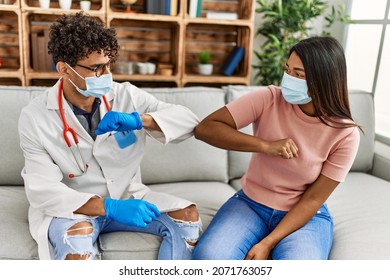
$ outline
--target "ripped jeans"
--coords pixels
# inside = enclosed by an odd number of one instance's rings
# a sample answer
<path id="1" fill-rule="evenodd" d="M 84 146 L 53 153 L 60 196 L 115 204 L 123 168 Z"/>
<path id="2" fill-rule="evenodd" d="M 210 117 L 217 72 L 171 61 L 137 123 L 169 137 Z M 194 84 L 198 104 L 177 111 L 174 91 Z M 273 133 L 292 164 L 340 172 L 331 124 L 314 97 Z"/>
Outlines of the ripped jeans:
<path id="1" fill-rule="evenodd" d="M 60 260 L 65 259 L 68 254 L 89 255 L 88 259 L 94 259 L 98 252 L 94 246 L 99 234 L 104 233 L 120 231 L 136 232 L 147 233 L 157 235 L 163 238 L 158 255 L 158 259 L 165 260 L 186 260 L 191 259 L 193 248 L 187 242 L 196 241 L 199 237 L 202 225 L 200 220 L 196 222 L 175 221 L 164 212 L 158 218 L 150 223 L 147 227 L 143 228 L 125 225 L 101 216 L 95 218 L 75 219 L 75 220 L 63 218 L 54 218 L 49 227 L 49 240 L 54 249 L 55 259 Z M 93 230 L 90 234 L 82 235 L 72 235 L 68 234 L 70 228 L 74 225 L 82 221 L 89 222 Z"/>
<path id="2" fill-rule="evenodd" d="M 244 259 L 250 249 L 273 231 L 288 212 L 274 209 L 261 204 L 254 201 L 250 198 L 241 190 L 234 195 L 220 208 L 210 224 L 202 235 L 193 253 L 193 259 L 210 260 L 240 260 Z M 333 219 L 330 214 L 326 205 L 324 203 L 314 216 L 302 227 L 283 238 L 274 248 L 271 252 L 271 258 L 274 260 L 324 260 L 328 258 L 332 246 L 333 238 Z"/>

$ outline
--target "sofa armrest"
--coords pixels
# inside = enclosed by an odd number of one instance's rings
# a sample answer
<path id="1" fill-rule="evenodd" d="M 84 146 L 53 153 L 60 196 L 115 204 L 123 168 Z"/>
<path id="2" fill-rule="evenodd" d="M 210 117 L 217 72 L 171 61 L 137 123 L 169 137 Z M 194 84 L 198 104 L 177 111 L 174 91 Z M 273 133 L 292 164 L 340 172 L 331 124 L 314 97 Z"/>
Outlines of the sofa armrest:
<path id="1" fill-rule="evenodd" d="M 375 141 L 374 156 L 373 167 L 371 171 L 372 175 L 384 179 L 390 182 L 390 145 L 387 143 L 380 141 Z"/>

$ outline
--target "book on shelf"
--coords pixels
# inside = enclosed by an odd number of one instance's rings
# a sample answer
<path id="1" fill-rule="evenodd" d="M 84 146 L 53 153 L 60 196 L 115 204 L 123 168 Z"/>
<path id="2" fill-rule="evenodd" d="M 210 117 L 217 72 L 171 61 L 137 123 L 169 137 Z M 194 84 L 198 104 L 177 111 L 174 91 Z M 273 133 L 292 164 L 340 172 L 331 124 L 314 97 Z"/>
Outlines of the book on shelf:
<path id="1" fill-rule="evenodd" d="M 165 15 L 170 15 L 171 9 L 171 0 L 160 0 L 161 2 L 160 14 Z"/>
<path id="2" fill-rule="evenodd" d="M 178 0 L 171 0 L 170 7 L 171 8 L 170 13 L 171 16 L 176 16 L 178 13 Z"/>
<path id="3" fill-rule="evenodd" d="M 44 36 L 40 36 L 40 34 L 39 33 L 37 39 L 38 57 L 38 70 L 41 71 L 46 71 L 45 54 L 45 50 L 47 50 L 47 46 L 45 49 L 45 40 Z"/>
<path id="4" fill-rule="evenodd" d="M 234 12 L 227 12 L 211 11 L 207 11 L 206 14 L 206 18 L 210 19 L 227 20 L 237 20 L 238 18 L 238 14 Z"/>
<path id="5" fill-rule="evenodd" d="M 149 0 L 145 1 L 145 10 L 147 14 L 156 14 L 158 10 L 159 1 L 155 0 Z"/>
<path id="6" fill-rule="evenodd" d="M 38 47 L 37 49 L 38 43 L 38 33 L 36 32 L 31 32 L 30 36 L 31 48 L 31 53 L 30 51 L 31 57 L 31 68 L 36 71 L 39 71 L 40 69 L 39 64 Z"/>
<path id="7" fill-rule="evenodd" d="M 48 52 L 49 29 L 44 29 L 44 32 L 32 32 L 30 37 L 31 47 L 31 66 L 33 70 L 38 71 L 48 72 L 55 71 L 55 68 L 53 71 L 53 66 L 52 57 Z"/>
<path id="8" fill-rule="evenodd" d="M 48 72 L 52 71 L 52 56 L 48 53 L 48 49 L 49 35 L 50 31 L 47 27 L 46 29 L 45 27 L 43 35 L 44 39 L 44 54 L 45 68 L 44 70 Z"/>
<path id="9" fill-rule="evenodd" d="M 202 13 L 202 0 L 198 0 L 197 6 L 197 10 L 196 17 L 201 17 Z"/>
<path id="10" fill-rule="evenodd" d="M 229 54 L 222 67 L 221 68 L 221 73 L 222 73 L 227 76 L 231 76 L 234 72 L 238 65 L 242 59 L 244 55 L 244 48 L 235 46 Z"/>
<path id="11" fill-rule="evenodd" d="M 188 0 L 189 2 L 189 8 L 188 13 L 190 17 L 195 17 L 193 18 L 197 17 L 198 1 L 199 0 Z"/>
<path id="12" fill-rule="evenodd" d="M 177 0 L 176 1 L 170 0 L 148 0 L 145 2 L 145 6 L 146 4 L 145 10 L 147 14 L 156 14 L 167 15 L 171 15 L 173 9 L 173 12 L 175 12 L 175 8 L 172 8 L 173 4 L 176 8 L 176 12 L 175 16 L 177 14 Z M 176 2 L 175 6 L 173 2 Z"/>

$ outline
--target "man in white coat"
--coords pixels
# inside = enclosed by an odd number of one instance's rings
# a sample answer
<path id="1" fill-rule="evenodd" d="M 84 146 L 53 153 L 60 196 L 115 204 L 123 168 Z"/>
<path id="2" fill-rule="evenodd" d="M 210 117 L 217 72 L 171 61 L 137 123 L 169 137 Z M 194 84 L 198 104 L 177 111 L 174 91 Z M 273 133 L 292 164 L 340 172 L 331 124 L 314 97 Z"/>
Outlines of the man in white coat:
<path id="1" fill-rule="evenodd" d="M 63 15 L 52 24 L 48 48 L 61 78 L 54 86 L 35 99 L 22 111 L 19 122 L 20 139 L 26 165 L 22 171 L 27 197 L 30 203 L 29 218 L 31 234 L 38 244 L 40 259 L 94 259 L 97 253 L 95 242 L 100 233 L 118 231 L 144 232 L 162 236 L 163 240 L 158 255 L 158 259 L 190 259 L 193 247 L 196 243 L 201 229 L 201 223 L 197 209 L 193 202 L 162 193 L 152 191 L 141 182 L 140 169 L 147 134 L 163 143 L 182 141 L 192 136 L 194 127 L 200 122 L 190 110 L 182 106 L 164 103 L 129 83 L 117 83 L 112 81 L 111 65 L 117 59 L 119 47 L 114 29 L 106 28 L 100 21 L 80 13 L 73 15 Z"/>

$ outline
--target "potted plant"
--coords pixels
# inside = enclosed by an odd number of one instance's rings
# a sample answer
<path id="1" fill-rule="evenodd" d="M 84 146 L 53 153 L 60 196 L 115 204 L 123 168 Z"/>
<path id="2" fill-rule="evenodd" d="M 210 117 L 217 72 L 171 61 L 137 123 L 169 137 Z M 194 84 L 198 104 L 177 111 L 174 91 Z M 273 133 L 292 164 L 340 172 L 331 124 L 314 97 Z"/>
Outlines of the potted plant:
<path id="1" fill-rule="evenodd" d="M 89 11 L 91 7 L 91 1 L 89 0 L 80 0 L 80 6 L 81 10 L 85 11 Z"/>
<path id="2" fill-rule="evenodd" d="M 259 61 L 259 65 L 252 66 L 257 72 L 254 77 L 259 85 L 267 85 L 272 84 L 279 86 L 288 56 L 289 49 L 298 42 L 307 37 L 315 35 L 310 24 L 315 19 L 323 15 L 326 22 L 324 31 L 332 25 L 335 21 L 348 22 L 349 18 L 345 13 L 344 5 L 340 5 L 336 8 L 332 6 L 330 14 L 324 16 L 324 13 L 328 7 L 327 1 L 317 0 L 280 0 L 276 1 L 266 0 L 257 0 L 258 7 L 255 11 L 263 16 L 261 24 L 256 33 L 265 37 L 265 42 L 261 45 L 260 50 L 254 52 Z M 330 35 L 329 32 L 323 31 L 323 35 Z"/>
<path id="3" fill-rule="evenodd" d="M 202 75 L 211 75 L 213 71 L 213 66 L 210 62 L 211 57 L 211 53 L 208 51 L 201 51 L 198 56 L 199 60 L 198 69 L 198 73 Z"/>

